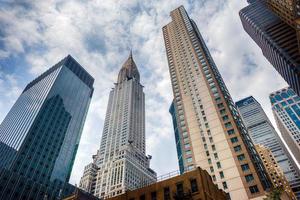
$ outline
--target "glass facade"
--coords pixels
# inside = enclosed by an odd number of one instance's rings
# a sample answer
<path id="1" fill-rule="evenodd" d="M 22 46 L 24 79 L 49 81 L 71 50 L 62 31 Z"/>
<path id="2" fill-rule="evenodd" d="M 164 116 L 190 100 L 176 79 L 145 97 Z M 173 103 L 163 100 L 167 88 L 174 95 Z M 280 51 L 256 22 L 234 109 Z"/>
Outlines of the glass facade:
<path id="1" fill-rule="evenodd" d="M 92 95 L 93 91 L 93 85 L 94 79 L 70 56 L 68 56 L 27 85 L 23 92 L 5 118 L 0 127 L 0 142 L 4 143 L 0 147 L 0 151 L 4 149 L 11 155 L 5 157 L 6 162 L 5 168 L 42 184 L 48 183 L 50 181 L 58 180 L 64 182 L 68 182 L 78 146 L 85 119 Z"/>
<path id="2" fill-rule="evenodd" d="M 174 132 L 175 136 L 175 140 L 177 152 L 179 167 L 181 175 L 185 171 L 184 167 L 182 154 L 181 139 L 182 138 L 180 138 L 182 134 L 180 134 L 180 129 L 178 127 L 178 123 L 177 118 L 178 114 L 176 112 L 176 106 L 175 108 L 174 103 L 173 101 L 169 110 L 170 113 L 172 117 Z M 190 146 L 190 144 L 188 143 L 184 145 L 185 148 L 189 148 Z"/>
<path id="3" fill-rule="evenodd" d="M 300 157 L 297 155 L 300 155 L 300 112 L 299 114 L 300 106 L 300 99 L 292 89 L 288 87 L 272 93 L 270 95 L 270 99 L 272 106 L 272 110 L 278 127 L 281 133 L 282 137 L 295 157 L 296 158 L 295 163 L 296 169 L 298 163 L 298 179 L 300 179 L 299 167 L 300 161 Z M 295 192 L 297 197 L 300 198 L 300 181 L 298 181 L 297 188 Z M 291 186 L 294 191 L 293 185 L 291 185 Z"/>
<path id="4" fill-rule="evenodd" d="M 241 100 L 235 103 L 241 115 L 245 125 L 251 138 L 255 144 L 259 144 L 264 146 L 268 148 L 272 153 L 276 160 L 276 161 L 283 172 L 285 176 L 294 190 L 300 187 L 300 183 L 299 170 L 295 164 L 291 156 L 275 130 L 261 106 L 254 97 L 250 96 Z M 273 100 L 277 99 L 282 100 L 282 98 L 288 98 L 288 94 L 284 92 L 282 95 L 275 95 Z"/>
<path id="5" fill-rule="evenodd" d="M 279 11 L 283 11 L 285 17 L 290 17 L 287 11 L 293 11 L 287 8 L 293 4 L 291 2 L 287 3 L 279 0 L 277 1 L 267 1 L 251 0 L 249 5 L 241 10 L 239 13 L 243 27 L 245 30 L 257 44 L 261 49 L 263 54 L 278 72 L 293 89 L 300 96 L 300 82 L 299 78 L 300 54 L 297 36 L 297 31 L 278 16 L 277 15 Z M 277 8 L 265 4 L 267 3 L 274 4 L 282 3 L 286 6 L 281 6 Z"/>
<path id="6" fill-rule="evenodd" d="M 0 168 L 0 199 L 3 200 L 53 200 L 62 199 L 72 194 L 76 191 L 76 187 L 70 184 L 66 183 L 59 182 L 57 181 L 49 183 L 46 185 L 37 183 L 31 179 L 9 170 L 3 169 L 5 168 Z"/>

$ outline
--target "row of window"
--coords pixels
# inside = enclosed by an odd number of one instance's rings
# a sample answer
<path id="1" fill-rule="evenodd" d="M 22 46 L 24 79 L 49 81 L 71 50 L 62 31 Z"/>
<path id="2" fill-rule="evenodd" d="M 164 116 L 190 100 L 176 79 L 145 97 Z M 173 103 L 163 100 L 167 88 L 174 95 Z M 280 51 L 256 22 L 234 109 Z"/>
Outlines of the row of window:
<path id="1" fill-rule="evenodd" d="M 180 197 L 184 197 L 184 192 L 183 182 L 180 182 L 176 184 L 176 193 L 175 195 L 180 198 Z M 163 190 L 163 200 L 171 200 L 174 194 L 171 193 L 170 187 L 164 187 Z M 193 194 L 194 193 L 198 192 L 198 187 L 197 180 L 195 179 L 190 179 L 190 190 Z M 158 197 L 157 193 L 161 191 L 154 191 L 149 194 L 151 200 L 158 200 L 157 195 Z M 143 194 L 137 199 L 141 200 L 145 200 L 149 198 L 145 198 L 149 195 L 145 194 Z M 134 198 L 130 198 L 130 200 L 137 200 Z"/>

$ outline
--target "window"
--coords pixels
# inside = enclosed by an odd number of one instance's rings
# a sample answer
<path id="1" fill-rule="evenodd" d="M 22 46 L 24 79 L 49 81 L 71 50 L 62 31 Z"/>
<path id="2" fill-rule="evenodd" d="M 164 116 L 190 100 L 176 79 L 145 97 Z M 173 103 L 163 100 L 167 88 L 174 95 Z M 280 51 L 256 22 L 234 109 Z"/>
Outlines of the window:
<path id="1" fill-rule="evenodd" d="M 254 178 L 252 174 L 248 174 L 250 175 L 246 175 L 245 178 L 247 182 L 250 182 L 254 180 Z"/>
<path id="2" fill-rule="evenodd" d="M 190 181 L 192 194 L 193 193 L 198 191 L 197 180 L 196 179 L 191 179 Z"/>
<path id="3" fill-rule="evenodd" d="M 285 102 L 281 102 L 281 104 L 283 107 L 287 105 L 287 103 Z"/>
<path id="4" fill-rule="evenodd" d="M 270 97 L 270 100 L 273 105 L 276 101 L 273 97 Z"/>
<path id="5" fill-rule="evenodd" d="M 186 159 L 188 163 L 192 162 L 192 157 L 190 157 Z"/>
<path id="6" fill-rule="evenodd" d="M 182 183 L 178 183 L 176 186 L 177 190 L 177 193 L 180 197 L 183 193 L 183 184 Z"/>
<path id="7" fill-rule="evenodd" d="M 250 186 L 249 189 L 251 193 L 252 194 L 260 192 L 259 191 L 258 187 L 256 186 L 258 185 L 253 185 L 255 186 Z"/>
<path id="8" fill-rule="evenodd" d="M 216 176 L 214 174 L 212 177 L 213 181 L 216 181 Z"/>
<path id="9" fill-rule="evenodd" d="M 225 127 L 228 128 L 232 128 L 232 126 L 231 122 L 227 122 L 226 124 L 225 122 Z"/>
<path id="10" fill-rule="evenodd" d="M 207 130 L 207 134 L 210 135 L 211 135 L 211 134 L 210 130 Z"/>
<path id="11" fill-rule="evenodd" d="M 243 154 L 239 155 L 237 157 L 239 161 L 243 161 L 245 159 L 245 155 Z"/>
<path id="12" fill-rule="evenodd" d="M 236 137 L 234 137 L 230 139 L 232 143 L 234 143 L 238 142 L 238 138 Z"/>
<path id="13" fill-rule="evenodd" d="M 170 188 L 169 187 L 165 187 L 164 190 L 164 200 L 170 200 L 171 199 L 170 196 Z"/>
<path id="14" fill-rule="evenodd" d="M 229 120 L 229 117 L 226 115 L 222 117 L 223 119 L 223 121 L 225 121 Z"/>
<path id="15" fill-rule="evenodd" d="M 220 169 L 221 168 L 221 164 L 222 163 L 218 162 L 216 163 L 218 168 Z"/>
<path id="16" fill-rule="evenodd" d="M 239 145 L 234 147 L 234 151 L 237 152 L 241 151 L 241 146 Z"/>
<path id="17" fill-rule="evenodd" d="M 205 123 L 205 127 L 208 128 L 209 128 L 209 127 L 208 123 Z"/>
<path id="18" fill-rule="evenodd" d="M 210 164 L 212 163 L 210 157 L 208 160 L 209 165 Z"/>
<path id="19" fill-rule="evenodd" d="M 218 159 L 218 155 L 219 154 L 215 153 L 214 154 L 215 159 Z"/>
<path id="20" fill-rule="evenodd" d="M 221 116 L 222 115 L 226 113 L 226 111 L 227 110 L 223 109 L 221 110 L 220 111 Z"/>
<path id="21" fill-rule="evenodd" d="M 206 155 L 209 156 L 210 155 L 208 150 L 207 152 L 206 150 Z"/>
<path id="22" fill-rule="evenodd" d="M 219 174 L 221 179 L 225 178 L 224 177 L 224 175 L 223 171 L 220 171 Z"/>
<path id="23" fill-rule="evenodd" d="M 192 151 L 191 150 L 187 150 L 186 153 L 186 155 L 191 155 L 192 153 Z"/>
<path id="24" fill-rule="evenodd" d="M 224 107 L 223 103 L 218 103 L 220 104 L 217 104 L 218 109 L 219 108 L 223 108 Z"/>
<path id="25" fill-rule="evenodd" d="M 145 200 L 146 198 L 145 199 L 145 194 L 144 194 L 140 196 L 140 200 Z"/>
<path id="26" fill-rule="evenodd" d="M 215 102 L 220 102 L 222 100 L 220 99 L 222 98 L 218 97 L 214 99 L 217 101 Z"/>
<path id="27" fill-rule="evenodd" d="M 212 145 L 212 150 L 215 151 L 216 149 L 215 145 Z"/>
<path id="28" fill-rule="evenodd" d="M 275 98 L 277 101 L 281 101 L 282 99 L 282 97 L 278 95 L 276 95 Z"/>
<path id="29" fill-rule="evenodd" d="M 189 138 L 184 138 L 184 143 L 188 143 L 189 142 Z"/>
<path id="30" fill-rule="evenodd" d="M 209 138 L 210 143 L 213 143 L 213 139 L 214 138 L 210 137 Z"/>
<path id="31" fill-rule="evenodd" d="M 151 192 L 151 200 L 157 200 L 157 193 L 155 192 Z"/>
<path id="32" fill-rule="evenodd" d="M 288 98 L 289 97 L 286 92 L 282 92 L 281 94 L 282 98 Z"/>
<path id="33" fill-rule="evenodd" d="M 223 187 L 224 189 L 228 189 L 227 183 L 226 182 L 222 182 Z"/>
<path id="34" fill-rule="evenodd" d="M 214 169 L 211 165 L 210 167 L 210 170 L 213 174 L 214 170 Z"/>
<path id="35" fill-rule="evenodd" d="M 231 135 L 235 133 L 234 130 L 235 129 L 231 129 L 227 131 L 228 135 Z"/>
<path id="36" fill-rule="evenodd" d="M 288 104 L 291 104 L 295 102 L 291 99 L 288 99 Z"/>

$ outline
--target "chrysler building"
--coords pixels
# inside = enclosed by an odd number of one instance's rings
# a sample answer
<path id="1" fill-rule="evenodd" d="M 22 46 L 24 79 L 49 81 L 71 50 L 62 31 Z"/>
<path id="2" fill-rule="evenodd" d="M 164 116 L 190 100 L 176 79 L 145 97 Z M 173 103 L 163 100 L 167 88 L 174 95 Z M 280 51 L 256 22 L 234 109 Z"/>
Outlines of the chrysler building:
<path id="1" fill-rule="evenodd" d="M 129 57 L 123 65 L 118 75 L 118 79 L 110 93 L 106 114 L 100 148 L 93 157 L 93 162 L 87 165 L 84 170 L 84 173 L 80 181 L 80 188 L 98 197 L 105 198 L 115 196 L 123 193 L 127 190 L 132 190 L 156 181 L 156 173 L 150 167 L 150 162 L 151 156 L 145 156 L 145 98 L 142 86 L 140 82 L 140 75 L 131 53 Z"/>

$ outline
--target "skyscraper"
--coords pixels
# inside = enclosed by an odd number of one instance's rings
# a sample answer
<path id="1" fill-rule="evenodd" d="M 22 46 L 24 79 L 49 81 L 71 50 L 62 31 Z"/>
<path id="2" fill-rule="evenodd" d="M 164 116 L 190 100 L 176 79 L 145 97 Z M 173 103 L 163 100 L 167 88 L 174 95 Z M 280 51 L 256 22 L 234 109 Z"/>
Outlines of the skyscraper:
<path id="1" fill-rule="evenodd" d="M 293 191 L 299 195 L 300 183 L 300 178 L 299 176 L 300 172 L 296 164 L 275 130 L 261 106 L 254 97 L 250 96 L 239 101 L 235 103 L 237 107 L 250 136 L 255 145 L 256 144 L 262 145 L 270 150 L 287 179 Z"/>
<path id="2" fill-rule="evenodd" d="M 145 99 L 143 91 L 143 87 L 140 82 L 140 76 L 136 65 L 131 54 L 123 65 L 119 73 L 117 82 L 110 93 L 104 125 L 100 148 L 93 157 L 93 163 L 86 166 L 80 182 L 80 187 L 98 197 L 111 197 L 123 193 L 127 190 L 131 190 L 156 181 L 156 173 L 149 167 L 151 156 L 145 156 Z"/>
<path id="3" fill-rule="evenodd" d="M 197 166 L 208 171 L 216 184 L 230 194 L 231 199 L 249 199 L 260 198 L 264 195 L 264 191 L 268 189 L 271 185 L 260 159 L 243 123 L 218 70 L 194 21 L 189 18 L 183 6 L 182 6 L 171 12 L 172 22 L 163 27 L 163 31 L 174 97 L 170 111 L 172 115 L 175 132 L 175 137 L 177 145 L 178 158 L 181 171 L 189 170 Z"/>
<path id="4" fill-rule="evenodd" d="M 290 88 L 284 88 L 270 94 L 270 99 L 272 106 L 272 110 L 278 127 L 282 135 L 282 137 L 295 157 L 298 163 L 298 167 L 300 164 L 300 108 L 300 97 L 296 95 L 294 91 Z"/>
<path id="5" fill-rule="evenodd" d="M 58 181 L 63 183 L 68 182 L 77 150 L 87 112 L 93 92 L 93 85 L 94 79 L 86 72 L 82 66 L 69 55 L 28 84 L 1 124 L 0 127 L 0 144 L 1 168 L 23 177 L 32 182 L 32 189 L 34 184 L 49 185 L 51 182 Z M 1 173 L 0 180 L 7 181 L 6 175 Z M 7 195 L 0 189 L 0 198 Z M 19 194 L 25 184 L 23 182 L 22 187 L 17 188 Z M 13 190 L 12 186 L 5 187 L 9 191 Z M 15 185 L 19 182 L 15 180 Z M 13 196 L 13 199 L 19 199 Z M 11 195 L 17 195 L 16 193 Z"/>
<path id="6" fill-rule="evenodd" d="M 270 150 L 264 146 L 259 144 L 255 145 L 255 146 L 262 160 L 264 165 L 267 170 L 267 173 L 272 183 L 274 188 L 283 188 L 283 189 L 289 197 L 289 199 L 296 200 L 296 197 L 289 184 L 286 178 L 281 169 L 276 161 L 276 158 L 275 158 Z"/>
<path id="7" fill-rule="evenodd" d="M 300 72 L 299 68 L 300 64 L 299 26 L 299 0 L 253 0 L 247 2 L 251 3 L 239 12 L 242 23 L 245 30 L 261 49 L 264 55 L 267 59 L 299 96 L 300 94 Z"/>

